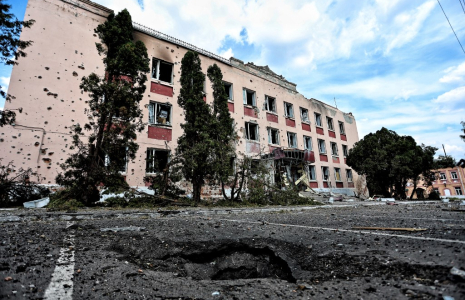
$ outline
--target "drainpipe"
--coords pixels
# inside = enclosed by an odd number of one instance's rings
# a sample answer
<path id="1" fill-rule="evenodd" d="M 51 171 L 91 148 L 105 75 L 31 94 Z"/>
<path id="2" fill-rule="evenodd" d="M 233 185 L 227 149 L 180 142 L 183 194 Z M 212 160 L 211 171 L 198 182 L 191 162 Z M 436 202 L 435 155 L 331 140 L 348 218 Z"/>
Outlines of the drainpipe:
<path id="1" fill-rule="evenodd" d="M 460 180 L 461 182 L 462 191 L 462 195 L 464 195 L 465 193 L 464 182 L 462 178 L 462 174 L 461 174 L 463 170 L 463 168 L 459 167 L 458 166 L 457 172 L 458 170 Z"/>

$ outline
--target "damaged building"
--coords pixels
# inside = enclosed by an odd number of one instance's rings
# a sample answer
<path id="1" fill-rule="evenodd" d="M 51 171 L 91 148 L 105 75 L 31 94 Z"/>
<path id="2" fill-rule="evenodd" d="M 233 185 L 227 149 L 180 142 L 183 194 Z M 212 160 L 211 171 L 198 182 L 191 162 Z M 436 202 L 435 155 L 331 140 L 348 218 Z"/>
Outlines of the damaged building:
<path id="1" fill-rule="evenodd" d="M 317 99 L 307 98 L 298 92 L 295 84 L 276 74 L 267 66 L 259 66 L 233 58 L 227 59 L 140 24 L 134 22 L 134 39 L 145 42 L 150 60 L 150 73 L 144 98 L 140 104 L 147 124 L 145 130 L 138 134 L 137 141 L 139 148 L 135 161 L 128 161 L 123 173 L 130 186 L 144 186 L 144 176 L 157 171 L 154 166 L 163 166 L 175 150 L 182 131 L 180 124 L 184 121 L 183 111 L 177 103 L 180 87 L 181 60 L 188 50 L 199 52 L 205 74 L 208 66 L 216 63 L 222 70 L 225 90 L 228 95 L 228 106 L 239 136 L 236 147 L 237 155 L 246 155 L 265 161 L 270 170 L 270 180 L 281 180 L 301 183 L 318 191 L 332 191 L 352 195 L 357 175 L 345 162 L 348 150 L 359 140 L 355 118 L 351 113 L 346 113 Z M 43 184 L 53 184 L 57 174 L 62 171 L 60 167 L 71 151 L 71 125 L 87 123 L 86 113 L 88 95 L 79 89 L 81 78 L 93 72 L 104 76 L 104 66 L 95 46 L 99 39 L 93 30 L 105 20 L 111 10 L 95 3 L 85 0 L 29 0 L 24 19 L 33 19 L 37 22 L 30 28 L 23 29 L 21 40 L 32 40 L 33 44 L 26 49 L 27 57 L 21 58 L 18 65 L 13 68 L 8 93 L 16 97 L 11 103 L 6 103 L 5 108 L 17 111 L 16 124 L 0 128 L 0 145 L 4 162 L 13 161 L 17 167 L 30 168 L 40 174 Z M 213 92 L 207 79 L 205 86 L 205 102 L 213 103 Z M 206 187 L 203 193 L 211 195 L 215 193 Z"/>

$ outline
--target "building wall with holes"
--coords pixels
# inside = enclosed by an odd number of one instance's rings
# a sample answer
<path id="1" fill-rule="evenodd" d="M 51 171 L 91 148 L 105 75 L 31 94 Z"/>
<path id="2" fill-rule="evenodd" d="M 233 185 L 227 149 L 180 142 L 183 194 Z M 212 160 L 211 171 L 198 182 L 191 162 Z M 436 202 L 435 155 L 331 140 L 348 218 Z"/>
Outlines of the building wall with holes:
<path id="1" fill-rule="evenodd" d="M 35 41 L 27 50 L 27 57 L 21 58 L 13 69 L 8 92 L 17 98 L 5 105 L 5 109 L 19 109 L 15 126 L 6 126 L 0 129 L 1 147 L 3 162 L 13 161 L 17 168 L 31 168 L 39 174 L 43 184 L 54 184 L 55 176 L 62 171 L 59 165 L 64 162 L 70 152 L 71 138 L 70 125 L 87 123 L 86 113 L 88 96 L 79 89 L 81 78 L 93 72 L 104 76 L 103 58 L 98 55 L 95 45 L 99 40 L 93 29 L 103 22 L 111 10 L 88 1 L 50 0 L 29 0 L 24 19 L 33 19 L 37 22 L 29 29 L 24 29 L 20 39 Z M 353 189 L 357 175 L 354 171 L 352 180 L 348 180 L 346 171 L 351 169 L 345 164 L 343 145 L 350 149 L 359 140 L 355 118 L 349 113 L 345 113 L 319 100 L 305 97 L 297 91 L 295 84 L 274 73 L 267 67 L 262 67 L 233 58 L 226 60 L 201 51 L 202 70 L 205 74 L 208 66 L 216 63 L 222 70 L 224 81 L 231 84 L 231 98 L 228 104 L 238 135 L 236 148 L 238 155 L 257 156 L 268 153 L 276 148 L 289 148 L 288 133 L 295 134 L 297 149 L 305 150 L 304 136 L 311 137 L 311 146 L 315 159 L 316 180 L 312 182 L 312 187 L 324 189 L 328 188 Z M 125 175 L 130 186 L 144 186 L 143 178 L 146 174 L 147 149 L 175 152 L 177 139 L 183 134 L 180 125 L 184 120 L 183 110 L 176 104 L 180 89 L 179 85 L 181 61 L 190 46 L 178 41 L 155 37 L 151 30 L 135 29 L 133 38 L 143 41 L 147 48 L 151 66 L 146 92 L 141 103 L 147 127 L 136 139 L 140 147 L 135 160 L 128 163 Z M 268 127 L 279 130 L 279 142 L 269 144 Z M 205 102 L 213 103 L 211 84 L 207 78 L 205 89 Z M 322 166 L 330 167 L 330 175 L 327 180 L 323 180 Z M 318 139 L 324 140 L 326 152 L 322 153 L 318 148 Z M 275 108 L 270 108 L 266 103 L 270 98 L 275 100 Z M 248 99 L 244 91 L 254 92 L 254 100 Z M 337 155 L 332 155 L 331 143 L 336 143 Z M 166 79 L 168 66 L 171 66 L 171 80 Z M 302 117 L 301 108 L 307 111 L 308 121 Z M 285 102 L 293 106 L 293 114 L 289 114 L 289 107 L 285 107 Z M 320 114 L 321 126 L 316 125 L 316 114 Z M 340 169 L 340 178 L 336 181 L 335 168 Z M 329 128 L 327 117 L 332 120 L 333 128 Z M 254 134 L 247 130 L 248 126 L 256 129 Z"/>

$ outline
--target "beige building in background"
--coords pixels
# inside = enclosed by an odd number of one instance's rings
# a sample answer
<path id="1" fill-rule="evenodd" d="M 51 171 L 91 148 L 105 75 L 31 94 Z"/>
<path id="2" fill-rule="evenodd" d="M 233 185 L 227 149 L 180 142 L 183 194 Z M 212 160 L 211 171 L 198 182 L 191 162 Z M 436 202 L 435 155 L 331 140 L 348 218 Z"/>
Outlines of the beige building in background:
<path id="1" fill-rule="evenodd" d="M 280 178 L 282 172 L 294 181 L 307 173 L 310 187 L 325 190 L 331 188 L 337 192 L 352 193 L 357 175 L 344 163 L 347 152 L 359 140 L 355 118 L 351 113 L 345 113 L 319 100 L 305 97 L 297 91 L 295 84 L 276 74 L 266 66 L 262 67 L 233 58 L 226 59 L 152 29 L 134 23 L 134 39 L 144 41 L 148 51 L 151 72 L 144 97 L 140 104 L 143 109 L 146 128 L 137 138 L 139 149 L 135 160 L 128 162 L 124 175 L 131 186 L 144 186 L 143 177 L 147 175 L 146 168 L 154 163 L 146 158 L 154 156 L 156 160 L 163 162 L 175 151 L 178 139 L 182 133 L 180 125 L 184 120 L 183 110 L 177 104 L 180 87 L 179 79 L 182 58 L 188 50 L 199 52 L 204 73 L 210 65 L 217 63 L 223 72 L 225 89 L 229 96 L 228 104 L 239 136 L 236 147 L 238 156 L 247 155 L 267 160 L 272 180 Z M 16 167 L 31 168 L 40 174 L 43 184 L 53 184 L 57 174 L 62 171 L 60 167 L 70 152 L 71 138 L 70 126 L 77 123 L 82 125 L 88 121 L 85 112 L 89 96 L 79 89 L 81 78 L 93 72 L 104 76 L 104 66 L 95 46 L 99 40 L 93 29 L 103 22 L 112 10 L 89 1 L 53 0 L 29 0 L 26 11 L 25 19 L 33 19 L 37 22 L 29 29 L 23 29 L 21 39 L 34 41 L 32 45 L 26 49 L 27 57 L 19 59 L 19 64 L 13 68 L 8 93 L 17 98 L 5 105 L 6 109 L 22 109 L 22 113 L 17 112 L 16 125 L 0 128 L 0 146 L 3 162 L 13 161 Z M 208 104 L 213 102 L 211 83 L 207 80 L 205 87 L 205 100 Z"/>

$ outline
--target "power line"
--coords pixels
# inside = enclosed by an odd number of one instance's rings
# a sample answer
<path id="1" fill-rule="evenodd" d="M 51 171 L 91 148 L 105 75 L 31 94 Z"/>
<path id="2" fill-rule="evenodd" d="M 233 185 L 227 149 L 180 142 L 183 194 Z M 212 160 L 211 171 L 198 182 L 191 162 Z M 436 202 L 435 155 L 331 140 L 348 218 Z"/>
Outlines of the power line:
<path id="1" fill-rule="evenodd" d="M 463 11 L 465 15 L 465 9 L 463 3 L 462 5 L 462 1 L 465 1 L 465 0 L 459 0 L 460 3 Z"/>
<path id="2" fill-rule="evenodd" d="M 451 28 L 453 32 L 457 39 L 457 40 L 461 47 L 464 53 L 465 53 L 465 51 L 461 43 L 450 22 L 441 4 L 439 1 L 440 0 L 437 0 L 437 1 L 441 8 Z"/>

